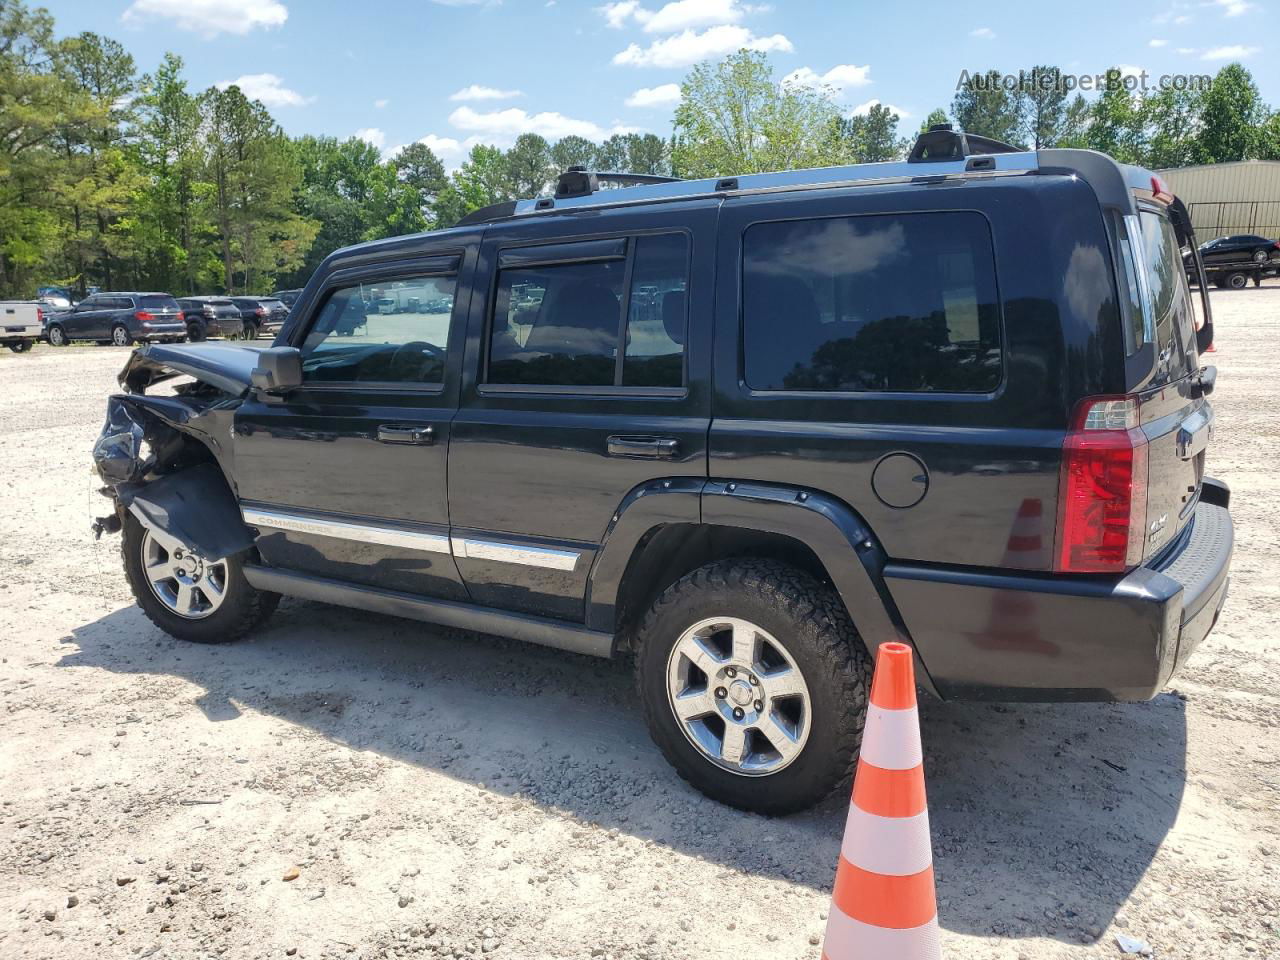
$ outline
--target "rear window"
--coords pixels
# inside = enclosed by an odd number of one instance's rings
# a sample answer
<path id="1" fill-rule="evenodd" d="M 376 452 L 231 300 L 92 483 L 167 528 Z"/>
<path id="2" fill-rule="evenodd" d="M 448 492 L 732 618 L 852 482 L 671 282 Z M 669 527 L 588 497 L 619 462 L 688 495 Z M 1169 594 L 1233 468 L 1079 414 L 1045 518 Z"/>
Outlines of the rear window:
<path id="1" fill-rule="evenodd" d="M 987 222 L 979 213 L 956 211 L 761 223 L 749 227 L 744 236 L 743 304 L 745 380 L 751 389 L 767 391 L 991 392 L 1001 381 L 999 318 L 992 240 Z"/>
<path id="2" fill-rule="evenodd" d="M 143 308 L 160 309 L 177 310 L 179 306 L 173 297 L 166 295 L 148 295 L 139 298 L 139 306 Z"/>
<path id="3" fill-rule="evenodd" d="M 1196 363 L 1194 316 L 1187 280 L 1174 228 L 1166 216 L 1144 210 L 1139 217 L 1141 225 L 1140 256 L 1148 290 L 1151 322 L 1147 328 L 1154 331 L 1157 366 L 1151 385 L 1157 386 L 1180 379 L 1193 371 Z"/>

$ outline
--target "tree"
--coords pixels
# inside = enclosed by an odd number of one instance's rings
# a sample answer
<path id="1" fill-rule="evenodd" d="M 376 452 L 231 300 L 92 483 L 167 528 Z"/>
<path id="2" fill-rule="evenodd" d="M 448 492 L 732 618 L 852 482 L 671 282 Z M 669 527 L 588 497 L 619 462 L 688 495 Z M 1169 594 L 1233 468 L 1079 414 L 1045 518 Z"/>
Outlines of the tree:
<path id="1" fill-rule="evenodd" d="M 666 140 L 651 133 L 627 135 L 628 172 L 668 176 L 671 170 L 669 145 Z"/>
<path id="2" fill-rule="evenodd" d="M 1059 69 L 1051 66 L 1036 66 L 1026 75 L 1027 79 L 1023 94 L 1028 138 L 1033 149 L 1056 146 L 1062 134 L 1062 127 L 1066 111 L 1067 89 Z"/>
<path id="3" fill-rule="evenodd" d="M 1259 128 L 1257 138 L 1256 153 L 1257 159 L 1280 161 L 1280 110 L 1270 114 L 1267 120 Z"/>
<path id="4" fill-rule="evenodd" d="M 919 132 L 924 133 L 928 131 L 930 127 L 950 122 L 946 111 L 942 108 L 934 108 L 927 116 L 922 123 Z"/>
<path id="5" fill-rule="evenodd" d="M 426 143 L 417 142 L 407 145 L 394 159 L 393 164 L 399 180 L 414 197 L 423 222 L 428 225 L 435 225 L 434 206 L 438 195 L 448 182 L 443 164 Z"/>
<path id="6" fill-rule="evenodd" d="M 1220 70 L 1202 100 L 1200 129 L 1196 139 L 1195 154 L 1199 163 L 1215 163 L 1246 159 L 1255 155 L 1257 132 L 1265 120 L 1268 112 L 1248 71 L 1238 63 L 1232 63 Z"/>
<path id="7" fill-rule="evenodd" d="M 846 158 L 847 142 L 840 136 L 839 111 L 826 93 L 794 85 L 779 87 L 764 53 L 742 50 L 718 63 L 704 63 L 695 67 L 681 85 L 681 100 L 675 111 L 672 165 L 678 176 L 706 177 L 828 165 Z"/>
<path id="8" fill-rule="evenodd" d="M 577 135 L 569 135 L 556 142 L 550 149 L 551 163 L 557 175 L 572 166 L 582 166 L 590 168 L 594 166 L 597 152 L 597 145 L 585 138 Z"/>
<path id="9" fill-rule="evenodd" d="M 1092 120 L 1092 106 L 1081 94 L 1077 94 L 1065 107 L 1056 143 L 1058 147 L 1082 148 L 1087 146 L 1088 130 Z"/>
<path id="10" fill-rule="evenodd" d="M 885 106 L 873 103 L 866 114 L 840 119 L 840 127 L 844 138 L 849 142 L 849 158 L 858 163 L 887 161 L 900 157 L 909 147 L 897 138 L 898 115 Z"/>
<path id="11" fill-rule="evenodd" d="M 991 70 L 971 77 L 966 72 L 962 77 L 962 87 L 956 94 L 952 104 L 951 111 L 959 127 L 966 132 L 1017 145 L 1024 143 L 1026 101 L 1020 90 L 1007 90 L 999 71 Z"/>
<path id="12" fill-rule="evenodd" d="M 506 178 L 514 195 L 518 197 L 535 197 L 545 192 L 547 185 L 557 173 L 553 168 L 549 143 L 542 137 L 531 132 L 520 135 L 505 156 L 506 168 Z"/>
<path id="13" fill-rule="evenodd" d="M 1108 154 L 1115 159 L 1125 163 L 1137 163 L 1142 161 L 1145 140 L 1144 119 L 1141 101 L 1126 89 L 1123 83 L 1114 83 L 1107 86 L 1092 107 L 1089 126 L 1085 138 L 1088 147 Z"/>
<path id="14" fill-rule="evenodd" d="M 506 159 L 498 147 L 477 145 L 470 152 L 467 159 L 453 175 L 450 183 L 441 194 L 436 207 L 441 224 L 451 225 L 468 213 L 485 206 L 515 198 L 508 175 Z"/>
<path id="15" fill-rule="evenodd" d="M 1187 165 L 1195 161 L 1197 134 L 1203 109 L 1203 95 L 1198 91 L 1169 89 L 1144 98 L 1142 105 L 1143 141 L 1140 160 L 1143 164 L 1155 168 Z"/>

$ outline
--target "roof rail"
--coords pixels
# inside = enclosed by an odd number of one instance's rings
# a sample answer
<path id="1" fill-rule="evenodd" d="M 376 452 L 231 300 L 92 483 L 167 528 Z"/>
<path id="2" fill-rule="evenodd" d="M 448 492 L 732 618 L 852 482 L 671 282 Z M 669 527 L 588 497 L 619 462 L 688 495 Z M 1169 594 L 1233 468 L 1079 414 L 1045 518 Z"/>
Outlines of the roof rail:
<path id="1" fill-rule="evenodd" d="M 1001 141 L 954 129 L 950 123 L 933 124 L 924 132 L 919 135 L 908 157 L 908 163 L 922 163 L 960 160 L 970 156 L 1024 152 L 1022 148 Z"/>

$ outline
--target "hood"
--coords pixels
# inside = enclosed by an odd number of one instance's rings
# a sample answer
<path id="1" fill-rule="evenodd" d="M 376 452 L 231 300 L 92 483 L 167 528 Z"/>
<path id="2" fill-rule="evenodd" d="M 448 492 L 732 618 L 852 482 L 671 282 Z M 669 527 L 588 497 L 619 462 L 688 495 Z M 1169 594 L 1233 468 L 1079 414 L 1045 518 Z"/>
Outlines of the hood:
<path id="1" fill-rule="evenodd" d="M 260 347 L 209 343 L 193 344 L 149 344 L 135 350 L 117 380 L 128 393 L 142 393 L 151 385 L 179 375 L 187 375 L 233 395 L 243 394 L 251 384 L 251 372 L 257 366 Z"/>

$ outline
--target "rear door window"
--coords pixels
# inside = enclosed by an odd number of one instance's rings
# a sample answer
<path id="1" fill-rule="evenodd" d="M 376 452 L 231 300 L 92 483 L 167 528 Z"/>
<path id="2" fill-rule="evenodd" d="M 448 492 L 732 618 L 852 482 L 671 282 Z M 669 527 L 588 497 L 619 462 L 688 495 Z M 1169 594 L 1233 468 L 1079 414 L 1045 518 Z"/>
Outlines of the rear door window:
<path id="1" fill-rule="evenodd" d="M 746 384 L 759 391 L 890 392 L 993 392 L 1002 375 L 999 312 L 992 241 L 987 221 L 975 212 L 959 211 L 866 216 L 757 223 L 745 231 L 742 300 Z"/>

